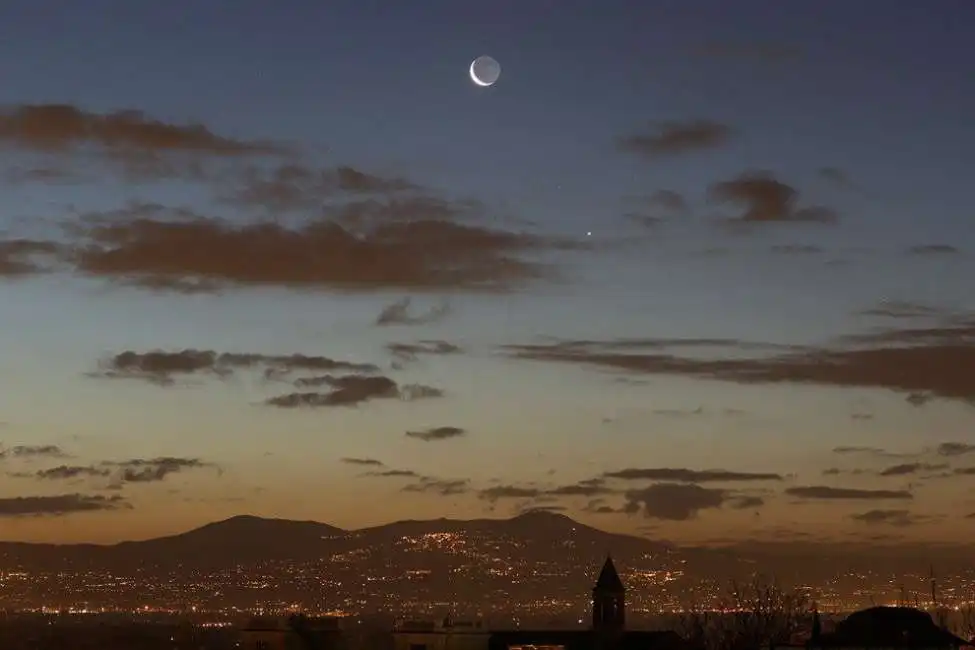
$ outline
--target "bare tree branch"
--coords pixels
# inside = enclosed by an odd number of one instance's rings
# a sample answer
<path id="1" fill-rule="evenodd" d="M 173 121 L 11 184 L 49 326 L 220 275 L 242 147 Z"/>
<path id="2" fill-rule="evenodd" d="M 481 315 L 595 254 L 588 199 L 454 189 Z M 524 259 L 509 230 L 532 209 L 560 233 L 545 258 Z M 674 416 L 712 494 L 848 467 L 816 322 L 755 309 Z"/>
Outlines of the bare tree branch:
<path id="1" fill-rule="evenodd" d="M 677 616 L 673 628 L 693 646 L 707 650 L 751 650 L 789 643 L 795 634 L 807 625 L 811 617 L 811 604 L 808 594 L 794 589 L 784 589 L 775 581 L 756 577 L 745 583 L 733 581 L 714 607 L 694 605 Z"/>

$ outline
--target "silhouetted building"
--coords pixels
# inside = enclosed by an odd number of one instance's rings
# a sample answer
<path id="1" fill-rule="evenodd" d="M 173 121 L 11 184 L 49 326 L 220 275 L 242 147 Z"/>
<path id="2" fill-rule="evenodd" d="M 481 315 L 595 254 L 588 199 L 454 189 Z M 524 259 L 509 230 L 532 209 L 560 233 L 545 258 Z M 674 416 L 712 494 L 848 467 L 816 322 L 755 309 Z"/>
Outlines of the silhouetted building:
<path id="1" fill-rule="evenodd" d="M 814 618 L 812 633 L 805 646 L 807 650 L 854 649 L 873 649 L 956 650 L 963 647 L 971 647 L 971 643 L 938 626 L 927 612 L 908 607 L 887 607 L 881 606 L 866 609 L 853 613 L 837 624 L 832 632 L 823 632 L 817 613 Z"/>
<path id="2" fill-rule="evenodd" d="M 592 590 L 592 625 L 590 630 L 568 630 L 508 631 L 494 632 L 489 638 L 489 650 L 685 650 L 687 646 L 684 640 L 673 631 L 634 631 L 625 629 L 625 588 L 611 559 L 607 557 Z M 415 648 L 408 650 L 422 650 Z"/>
<path id="3" fill-rule="evenodd" d="M 286 618 L 262 617 L 253 619 L 240 632 L 240 650 L 347 650 L 347 643 L 340 624 L 341 619 L 333 617 L 309 617 L 302 615 L 294 615 Z"/>
<path id="4" fill-rule="evenodd" d="M 398 623 L 394 631 L 394 650 L 487 650 L 490 633 L 484 626 L 482 621 L 455 621 L 449 616 L 442 621 L 405 621 Z"/>

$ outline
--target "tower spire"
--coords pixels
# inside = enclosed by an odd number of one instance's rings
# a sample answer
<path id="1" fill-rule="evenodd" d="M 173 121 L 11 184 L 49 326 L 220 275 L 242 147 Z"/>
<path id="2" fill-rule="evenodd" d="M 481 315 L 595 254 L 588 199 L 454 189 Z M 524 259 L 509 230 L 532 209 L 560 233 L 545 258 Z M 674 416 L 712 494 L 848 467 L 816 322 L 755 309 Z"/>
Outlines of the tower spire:
<path id="1" fill-rule="evenodd" d="M 598 576 L 592 591 L 592 624 L 593 630 L 602 633 L 616 634 L 622 632 L 625 626 L 625 589 L 611 557 L 607 555 L 606 559 Z"/>

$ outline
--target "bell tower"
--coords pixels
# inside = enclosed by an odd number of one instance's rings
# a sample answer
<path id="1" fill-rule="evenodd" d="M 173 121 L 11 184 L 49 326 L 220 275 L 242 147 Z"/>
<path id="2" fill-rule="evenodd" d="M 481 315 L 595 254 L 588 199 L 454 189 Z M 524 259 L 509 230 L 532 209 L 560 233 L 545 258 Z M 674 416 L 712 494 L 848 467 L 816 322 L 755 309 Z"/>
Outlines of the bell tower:
<path id="1" fill-rule="evenodd" d="M 592 627 L 594 631 L 601 633 L 621 633 L 625 627 L 625 588 L 618 574 L 611 557 L 607 556 L 594 587 L 592 591 Z"/>

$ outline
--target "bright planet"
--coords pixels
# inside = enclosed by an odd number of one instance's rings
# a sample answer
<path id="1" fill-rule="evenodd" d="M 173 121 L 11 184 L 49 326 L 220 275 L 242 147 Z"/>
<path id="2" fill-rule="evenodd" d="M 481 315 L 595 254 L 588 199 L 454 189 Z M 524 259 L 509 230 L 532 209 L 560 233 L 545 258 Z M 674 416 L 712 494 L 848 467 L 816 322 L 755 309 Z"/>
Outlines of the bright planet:
<path id="1" fill-rule="evenodd" d="M 500 76 L 501 72 L 501 67 L 497 60 L 490 56 L 483 55 L 476 58 L 470 65 L 469 74 L 472 81 L 477 85 L 483 87 L 487 87 L 496 83 Z"/>

